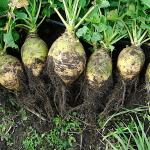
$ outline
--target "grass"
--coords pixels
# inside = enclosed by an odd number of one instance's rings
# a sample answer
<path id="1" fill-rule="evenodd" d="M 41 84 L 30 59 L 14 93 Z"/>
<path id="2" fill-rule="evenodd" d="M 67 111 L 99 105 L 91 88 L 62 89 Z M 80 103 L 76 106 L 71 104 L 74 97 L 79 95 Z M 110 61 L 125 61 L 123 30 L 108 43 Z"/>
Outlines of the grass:
<path id="1" fill-rule="evenodd" d="M 119 116 L 119 121 L 115 121 L 113 128 L 103 135 L 103 141 L 105 142 L 106 146 L 106 150 L 146 150 L 150 150 L 150 134 L 147 132 L 150 132 L 150 116 L 148 108 L 144 107 L 142 110 L 142 106 L 141 108 L 131 109 L 133 110 L 127 110 L 114 115 L 109 118 L 108 121 L 106 121 L 107 124 L 111 121 L 117 116 L 117 119 Z M 125 119 L 126 117 L 127 119 L 127 120 Z M 132 111 L 132 115 L 131 113 Z"/>

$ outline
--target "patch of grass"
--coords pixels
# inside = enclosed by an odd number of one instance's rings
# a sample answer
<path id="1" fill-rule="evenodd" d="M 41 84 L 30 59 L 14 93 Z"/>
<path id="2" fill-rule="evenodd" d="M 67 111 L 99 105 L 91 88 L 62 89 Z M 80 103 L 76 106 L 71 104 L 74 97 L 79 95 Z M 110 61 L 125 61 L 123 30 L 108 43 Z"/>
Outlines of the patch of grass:
<path id="1" fill-rule="evenodd" d="M 148 111 L 148 107 L 147 106 L 147 110 L 143 109 L 143 111 L 137 112 L 134 110 L 138 110 L 140 109 L 136 109 L 132 110 L 132 115 L 131 113 L 130 115 L 131 111 L 127 111 L 123 113 L 120 112 L 119 115 L 115 114 L 111 119 L 109 117 L 109 121 L 113 121 L 112 120 L 115 116 L 119 117 L 119 121 L 116 121 L 114 124 L 113 129 L 109 130 L 106 135 L 103 135 L 103 141 L 105 141 L 107 150 L 136 150 L 150 150 L 150 135 L 147 133 L 150 132 L 150 115 Z M 128 121 L 127 122 L 125 118 L 124 120 L 125 115 L 128 117 Z M 122 122 L 121 120 L 122 118 Z"/>

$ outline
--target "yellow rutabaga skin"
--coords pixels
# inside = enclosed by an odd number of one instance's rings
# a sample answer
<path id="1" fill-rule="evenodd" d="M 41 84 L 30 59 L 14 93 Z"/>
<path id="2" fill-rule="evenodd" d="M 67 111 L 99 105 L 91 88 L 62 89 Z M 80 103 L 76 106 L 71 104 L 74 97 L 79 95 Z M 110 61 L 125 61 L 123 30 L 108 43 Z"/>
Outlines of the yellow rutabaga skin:
<path id="1" fill-rule="evenodd" d="M 150 62 L 147 68 L 145 76 L 146 82 L 146 87 L 149 92 L 150 92 Z"/>
<path id="2" fill-rule="evenodd" d="M 10 90 L 19 91 L 22 89 L 21 83 L 20 81 L 19 74 L 20 76 L 22 72 L 23 73 L 22 65 L 21 65 L 20 61 L 16 58 L 10 55 L 3 54 L 5 55 L 0 55 L 0 84 L 4 87 Z"/>
<path id="3" fill-rule="evenodd" d="M 94 88 L 100 88 L 103 84 L 104 86 L 105 81 L 106 81 L 111 77 L 112 73 L 112 61 L 109 55 L 106 50 L 102 49 L 99 49 L 97 50 L 91 55 L 87 64 L 86 73 L 86 78 L 88 82 L 88 84 L 92 86 Z"/>
<path id="4" fill-rule="evenodd" d="M 84 70 L 86 62 L 86 57 L 84 49 L 82 45 L 78 39 L 72 34 L 69 34 L 66 32 L 54 42 L 49 51 L 48 56 L 49 58 L 53 60 L 53 63 L 54 71 L 62 80 L 65 84 L 70 84 L 74 82 L 81 74 Z"/>
<path id="5" fill-rule="evenodd" d="M 46 43 L 40 38 L 35 34 L 29 34 L 29 35 L 25 41 L 21 49 L 21 54 L 22 60 L 25 66 L 29 69 L 31 69 L 34 76 L 39 76 L 43 70 L 43 69 L 45 65 L 46 57 L 47 59 L 48 49 Z"/>
<path id="6" fill-rule="evenodd" d="M 118 57 L 117 66 L 121 76 L 126 80 L 130 80 L 137 76 L 140 72 L 144 64 L 145 60 L 145 56 L 143 52 L 140 47 L 132 46 L 130 47 L 128 47 L 122 50 Z"/>

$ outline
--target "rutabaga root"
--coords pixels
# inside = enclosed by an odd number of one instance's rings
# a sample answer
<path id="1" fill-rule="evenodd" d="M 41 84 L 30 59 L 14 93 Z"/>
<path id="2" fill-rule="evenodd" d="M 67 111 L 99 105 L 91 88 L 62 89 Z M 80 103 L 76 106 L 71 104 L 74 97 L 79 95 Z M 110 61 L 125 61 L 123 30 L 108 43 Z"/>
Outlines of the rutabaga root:
<path id="1" fill-rule="evenodd" d="M 131 80 L 125 80 L 119 76 L 118 77 L 118 81 L 115 86 L 111 91 L 110 93 L 107 97 L 108 99 L 104 110 L 103 111 L 100 115 L 100 117 L 105 118 L 112 114 L 113 113 L 117 112 L 123 108 L 123 107 L 129 103 L 127 100 L 131 100 L 129 98 L 130 95 L 131 97 L 131 94 L 135 94 L 136 92 L 137 86 L 138 78 L 135 78 Z M 134 91 L 135 93 L 133 93 Z"/>
<path id="2" fill-rule="evenodd" d="M 46 73 L 48 75 L 49 79 L 49 84 L 47 84 L 48 93 L 49 97 L 51 97 L 52 102 L 56 112 L 61 115 L 64 116 L 70 109 L 76 105 L 82 102 L 79 102 L 80 96 L 81 91 L 80 86 L 78 86 L 76 89 L 75 86 L 79 85 L 83 85 L 81 84 L 85 81 L 83 81 L 82 77 L 74 83 L 71 85 L 66 85 L 55 72 L 54 69 L 53 59 L 54 58 L 50 57 L 47 59 L 47 63 L 46 70 L 43 72 Z"/>
<path id="3" fill-rule="evenodd" d="M 46 43 L 41 39 L 39 38 L 37 34 L 33 33 L 32 34 L 30 33 L 27 37 L 21 49 L 21 54 L 22 60 L 24 64 L 28 69 L 32 70 L 33 75 L 35 76 L 39 76 L 43 70 L 43 69 L 45 65 L 46 57 L 47 59 L 48 49 Z"/>
<path id="4" fill-rule="evenodd" d="M 112 83 L 112 62 L 110 57 L 106 50 L 102 49 L 99 49 L 92 54 L 88 61 L 85 73 L 85 80 L 84 87 L 82 91 L 83 99 L 83 103 L 72 110 L 76 110 L 79 115 L 79 117 L 84 119 L 84 121 L 94 124 L 96 123 L 96 119 L 98 112 L 103 110 L 106 102 L 104 97 L 107 92 L 108 94 L 108 89 L 111 87 Z"/>
<path id="5" fill-rule="evenodd" d="M 0 86 L 0 108 L 1 106 L 4 107 L 7 105 L 7 102 L 9 98 L 8 97 L 9 94 L 8 89 L 7 91 L 4 87 Z"/>
<path id="6" fill-rule="evenodd" d="M 92 86 L 87 82 L 89 81 L 86 81 L 84 91 L 84 104 L 83 102 L 84 106 L 82 108 L 82 112 L 84 111 L 85 116 L 84 117 L 86 121 L 86 122 L 90 122 L 91 124 L 95 124 L 96 122 L 97 117 L 99 113 L 103 111 L 107 102 L 106 96 L 108 95 L 110 87 L 111 89 L 112 87 L 113 82 L 112 77 L 110 77 L 103 83 L 101 83 L 101 87 L 97 88 L 93 88 L 93 86 Z"/>
<path id="7" fill-rule="evenodd" d="M 145 56 L 141 48 L 140 47 L 132 46 L 130 47 L 128 47 L 122 50 L 118 57 L 117 66 L 118 69 L 120 74 L 124 80 L 131 80 L 135 77 L 138 76 L 144 64 L 145 60 Z"/>
<path id="8" fill-rule="evenodd" d="M 95 50 L 95 51 L 90 57 L 87 64 L 86 73 L 86 79 L 89 85 L 94 88 L 97 89 L 101 88 L 104 84 L 112 75 L 112 62 L 111 58 L 106 50 L 101 48 L 102 49 L 99 49 Z"/>
<path id="9" fill-rule="evenodd" d="M 89 59 L 85 73 L 86 83 L 85 82 L 84 95 L 84 101 L 86 108 L 87 106 L 88 114 L 86 110 L 86 114 L 85 118 L 87 118 L 89 122 L 92 122 L 91 118 L 92 119 L 96 118 L 96 113 L 97 115 L 98 111 L 103 110 L 106 102 L 104 98 L 103 97 L 108 91 L 112 84 L 112 62 L 110 57 L 106 50 L 102 49 L 99 49 L 94 52 Z"/>
<path id="10" fill-rule="evenodd" d="M 79 40 L 75 37 L 75 35 L 65 32 L 62 36 L 57 39 L 52 45 L 49 51 L 48 56 L 53 61 L 53 65 L 54 71 L 66 85 L 70 85 L 71 84 L 76 80 L 77 80 L 84 70 L 86 62 L 86 57 L 84 49 L 82 45 Z"/>
<path id="11" fill-rule="evenodd" d="M 104 110 L 101 115 L 105 117 L 107 117 L 110 113 L 119 111 L 124 105 L 125 103 L 129 103 L 130 100 L 128 96 L 130 96 L 132 90 L 132 94 L 136 93 L 138 78 L 138 77 L 143 66 L 145 61 L 145 56 L 143 52 L 140 48 L 141 47 L 132 46 L 130 47 L 128 47 L 122 50 L 118 57 L 117 66 L 119 73 L 118 78 L 118 82 L 112 92 L 109 97 L 108 104 L 107 102 L 106 107 Z"/>
<path id="12" fill-rule="evenodd" d="M 0 84 L 4 87 L 9 90 L 16 91 L 21 91 L 23 87 L 22 86 L 22 80 L 20 80 L 24 78 L 24 74 L 23 70 L 22 65 L 18 59 L 10 55 L 4 54 L 5 55 L 0 55 Z"/>
<path id="13" fill-rule="evenodd" d="M 35 104 L 41 109 L 42 107 L 43 111 L 44 112 L 45 112 L 48 118 L 48 119 L 52 119 L 52 118 L 54 114 L 51 102 L 51 100 L 48 96 L 47 93 L 47 89 L 43 80 L 43 77 L 41 73 L 41 76 L 33 76 L 35 75 L 31 72 L 33 71 L 26 68 L 27 71 L 28 69 L 27 75 L 28 73 L 28 80 L 29 84 L 30 94 L 31 95 L 33 100 L 35 100 Z"/>

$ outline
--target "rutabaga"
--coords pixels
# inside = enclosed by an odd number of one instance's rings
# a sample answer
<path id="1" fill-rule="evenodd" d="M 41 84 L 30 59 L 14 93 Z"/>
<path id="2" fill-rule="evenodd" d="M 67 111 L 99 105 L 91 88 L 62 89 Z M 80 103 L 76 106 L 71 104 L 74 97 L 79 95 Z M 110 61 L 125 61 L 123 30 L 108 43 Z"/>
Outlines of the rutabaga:
<path id="1" fill-rule="evenodd" d="M 40 14 L 42 0 L 38 0 L 37 3 L 35 0 L 31 2 L 30 2 L 28 6 L 26 8 L 25 6 L 26 14 L 24 14 L 25 18 L 21 18 L 21 17 L 19 18 L 21 21 L 22 19 L 25 24 L 20 24 L 16 26 L 21 27 L 23 27 L 27 29 L 28 29 L 28 35 L 21 49 L 21 54 L 22 60 L 25 66 L 28 70 L 29 71 L 31 71 L 34 76 L 39 76 L 43 70 L 47 56 L 48 52 L 48 48 L 45 42 L 39 37 L 37 33 L 37 29 L 41 23 L 42 23 L 45 18 L 44 16 L 43 18 L 39 24 L 37 24 L 37 23 L 39 16 L 39 12 Z"/>
<path id="2" fill-rule="evenodd" d="M 52 61 L 49 62 L 53 62 L 53 69 L 54 71 L 66 85 L 69 85 L 73 83 L 81 74 L 84 70 L 86 63 L 86 55 L 84 49 L 82 45 L 78 39 L 75 34 L 76 30 L 90 13 L 91 13 L 96 6 L 91 7 L 89 10 L 77 24 L 77 22 L 79 19 L 80 12 L 83 6 L 82 5 L 81 1 L 77 0 L 74 1 L 70 0 L 66 2 L 67 1 L 63 0 L 63 5 L 64 7 L 67 20 L 66 22 L 63 17 L 61 15 L 56 7 L 54 7 L 54 9 L 66 27 L 66 30 L 61 37 L 60 37 L 54 42 L 49 51 L 48 58 L 48 59 Z M 53 5 L 53 2 L 50 0 L 50 4 Z"/>
<path id="3" fill-rule="evenodd" d="M 5 54 L 1 54 L 0 57 L 0 84 L 7 89 L 16 91 L 20 91 L 22 89 L 21 80 L 21 76 L 23 73 L 22 65 L 21 65 L 20 61 L 16 58 L 10 55 Z"/>

